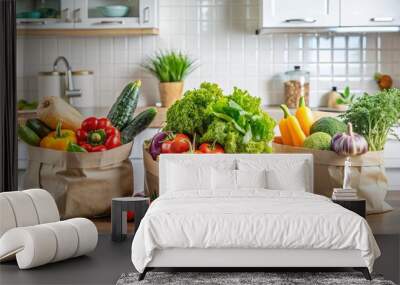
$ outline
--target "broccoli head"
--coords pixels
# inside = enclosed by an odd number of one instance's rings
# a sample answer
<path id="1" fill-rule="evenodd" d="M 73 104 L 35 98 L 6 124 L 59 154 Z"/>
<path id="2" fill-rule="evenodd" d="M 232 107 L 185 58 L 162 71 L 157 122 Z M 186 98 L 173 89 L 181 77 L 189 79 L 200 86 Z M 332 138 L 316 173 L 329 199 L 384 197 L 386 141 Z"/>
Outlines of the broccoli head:
<path id="1" fill-rule="evenodd" d="M 311 135 L 305 139 L 303 146 L 306 148 L 314 149 L 319 150 L 330 150 L 331 148 L 331 142 L 332 138 L 329 134 L 322 132 L 316 132 Z"/>

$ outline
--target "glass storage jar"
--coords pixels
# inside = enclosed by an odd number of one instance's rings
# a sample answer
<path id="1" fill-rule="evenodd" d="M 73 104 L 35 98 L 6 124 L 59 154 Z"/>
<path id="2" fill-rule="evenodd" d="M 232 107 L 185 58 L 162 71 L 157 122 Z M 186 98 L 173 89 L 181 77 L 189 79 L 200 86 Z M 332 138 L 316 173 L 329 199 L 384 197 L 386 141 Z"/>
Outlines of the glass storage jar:
<path id="1" fill-rule="evenodd" d="M 309 96 L 310 86 L 309 81 L 310 73 L 307 71 L 301 70 L 300 66 L 294 66 L 294 70 L 289 71 L 285 72 L 284 81 L 284 88 L 285 104 L 290 108 L 297 108 L 298 106 L 300 97 L 303 96 L 305 97 L 305 102 L 308 107 L 309 103 Z"/>

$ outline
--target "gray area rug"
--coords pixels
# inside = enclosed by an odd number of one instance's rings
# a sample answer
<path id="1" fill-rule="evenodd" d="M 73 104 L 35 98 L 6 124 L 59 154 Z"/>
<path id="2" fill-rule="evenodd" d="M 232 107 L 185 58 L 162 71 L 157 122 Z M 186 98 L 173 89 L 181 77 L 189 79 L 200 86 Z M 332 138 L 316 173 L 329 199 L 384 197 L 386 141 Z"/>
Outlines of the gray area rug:
<path id="1" fill-rule="evenodd" d="M 322 272 L 318 273 L 304 272 L 281 272 L 277 273 L 269 272 L 217 272 L 213 273 L 203 272 L 148 272 L 144 280 L 138 281 L 139 273 L 133 273 L 123 274 L 117 282 L 117 285 L 134 285 L 138 284 L 143 285 L 150 284 L 165 285 L 163 284 L 176 285 L 194 284 L 231 285 L 261 284 L 274 285 L 296 285 L 300 284 L 335 285 L 357 285 L 361 284 L 376 285 L 396 285 L 393 282 L 385 280 L 380 276 L 374 276 L 372 281 L 365 280 L 361 273 L 355 272 Z"/>

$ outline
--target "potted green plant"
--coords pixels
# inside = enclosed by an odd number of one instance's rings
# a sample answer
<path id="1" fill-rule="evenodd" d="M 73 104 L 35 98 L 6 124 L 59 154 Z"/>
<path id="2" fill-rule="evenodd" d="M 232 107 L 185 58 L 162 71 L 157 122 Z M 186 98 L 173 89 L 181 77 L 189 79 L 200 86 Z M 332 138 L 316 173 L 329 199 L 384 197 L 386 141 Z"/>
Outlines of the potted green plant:
<path id="1" fill-rule="evenodd" d="M 337 92 L 337 91 L 336 87 L 333 87 L 331 92 L 329 93 L 328 102 L 328 107 L 342 111 L 344 111 L 348 110 L 349 106 L 355 101 L 356 96 L 355 94 L 351 94 L 350 89 L 347 85 L 342 93 Z"/>
<path id="2" fill-rule="evenodd" d="M 169 107 L 182 97 L 183 92 L 184 80 L 187 76 L 197 68 L 196 61 L 192 59 L 188 56 L 180 52 L 172 51 L 160 51 L 153 56 L 148 58 L 143 65 L 143 67 L 159 79 L 160 83 L 160 98 L 163 107 Z"/>

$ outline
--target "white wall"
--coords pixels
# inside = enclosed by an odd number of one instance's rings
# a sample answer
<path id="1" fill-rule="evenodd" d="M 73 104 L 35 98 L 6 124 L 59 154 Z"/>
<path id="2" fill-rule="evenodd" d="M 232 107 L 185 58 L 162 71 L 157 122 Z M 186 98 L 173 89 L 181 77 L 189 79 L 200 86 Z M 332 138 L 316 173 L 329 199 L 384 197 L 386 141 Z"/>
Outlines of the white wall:
<path id="1" fill-rule="evenodd" d="M 395 84 L 400 87 L 400 34 L 337 35 L 332 37 L 325 34 L 273 34 L 258 36 L 254 34 L 258 21 L 258 0 L 160 0 L 160 36 L 154 36 L 70 38 L 71 37 L 18 38 L 18 54 L 18 98 L 34 99 L 37 95 L 36 72 L 50 70 L 54 59 L 59 55 L 67 56 L 74 69 L 92 69 L 95 73 L 96 106 L 110 106 L 126 82 L 138 78 L 143 79 L 141 105 L 154 104 L 158 99 L 157 81 L 140 68 L 140 64 L 146 57 L 159 49 L 172 48 L 186 51 L 200 62 L 202 66 L 186 80 L 186 88 L 195 88 L 203 81 L 218 82 L 226 91 L 235 86 L 248 89 L 253 95 L 262 97 L 264 104 L 276 104 L 282 101 L 282 83 L 278 80 L 280 74 L 298 64 L 311 72 L 311 105 L 316 106 L 325 104 L 323 95 L 334 85 L 340 88 L 348 85 L 356 92 L 372 92 L 377 89 L 372 77 L 376 71 L 389 72 L 395 79 Z"/>

